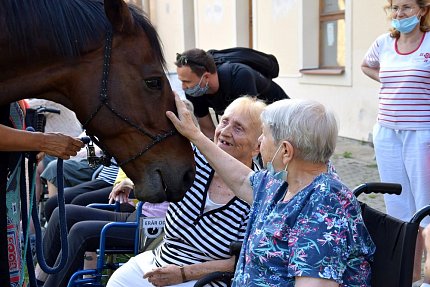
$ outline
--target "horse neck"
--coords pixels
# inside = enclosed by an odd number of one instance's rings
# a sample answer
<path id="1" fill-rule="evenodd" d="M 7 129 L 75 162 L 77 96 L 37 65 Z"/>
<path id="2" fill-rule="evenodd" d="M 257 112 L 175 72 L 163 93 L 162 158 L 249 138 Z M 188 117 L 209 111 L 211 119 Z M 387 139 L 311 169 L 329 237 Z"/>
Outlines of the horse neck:
<path id="1" fill-rule="evenodd" d="M 21 99 L 32 98 L 37 98 L 44 99 L 56 102 L 68 107 L 73 106 L 72 102 L 69 98 L 69 94 L 67 86 L 72 82 L 73 76 L 73 67 L 77 66 L 74 60 L 66 59 L 58 56 L 46 54 L 48 56 L 34 58 L 33 63 L 22 59 L 13 65 L 20 68 L 9 69 L 5 65 L 1 65 L 1 69 L 5 71 L 0 77 L 0 106 Z"/>

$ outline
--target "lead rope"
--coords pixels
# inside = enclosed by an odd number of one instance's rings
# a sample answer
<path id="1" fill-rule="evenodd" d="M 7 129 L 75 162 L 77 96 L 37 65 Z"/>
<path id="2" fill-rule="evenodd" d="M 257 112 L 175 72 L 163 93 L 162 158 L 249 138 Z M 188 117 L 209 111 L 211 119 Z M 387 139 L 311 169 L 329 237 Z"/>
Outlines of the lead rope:
<path id="1" fill-rule="evenodd" d="M 41 229 L 35 196 L 35 172 L 37 163 L 35 153 L 30 153 L 28 163 L 28 167 L 29 185 L 31 190 L 30 195 L 30 201 L 29 211 L 27 215 L 27 193 L 25 175 L 25 163 L 23 163 L 26 154 L 22 154 L 20 188 L 22 212 L 22 224 L 25 237 L 24 244 L 24 255 L 19 286 L 23 286 L 24 274 L 24 267 L 27 262 L 27 270 L 31 287 L 37 287 L 37 284 L 34 267 L 33 258 L 31 251 L 28 247 L 29 239 L 29 234 L 30 220 L 32 217 L 35 230 L 36 238 L 36 252 L 38 262 L 41 268 L 45 273 L 52 274 L 57 273 L 63 269 L 68 259 L 68 248 L 67 229 L 65 207 L 64 190 L 63 167 L 63 160 L 59 158 L 57 160 L 57 173 L 58 201 L 60 228 L 61 252 L 61 259 L 57 266 L 51 267 L 47 265 L 43 250 L 43 242 Z M 87 144 L 89 140 L 85 138 L 80 139 Z"/>
<path id="2" fill-rule="evenodd" d="M 53 274 L 57 273 L 63 269 L 67 261 L 68 257 L 68 247 L 66 214 L 65 209 L 64 189 L 63 166 L 63 159 L 57 158 L 57 179 L 58 197 L 57 197 L 59 213 L 60 232 L 61 246 L 61 259 L 57 266 L 49 267 L 46 262 L 43 251 L 42 237 L 40 223 L 38 216 L 37 208 L 35 199 L 33 202 L 32 216 L 34 224 L 36 236 L 36 247 L 37 259 L 39 264 L 41 268 L 44 272 L 49 274 Z M 89 140 L 87 137 L 82 137 L 81 141 L 88 145 Z"/>
<path id="3" fill-rule="evenodd" d="M 41 228 L 36 205 L 36 200 L 32 200 L 33 207 L 32 210 L 32 217 L 35 230 L 36 238 L 36 250 L 37 258 L 39 265 L 44 272 L 49 274 L 53 274 L 57 273 L 63 269 L 67 261 L 68 257 L 68 249 L 67 230 L 65 209 L 64 190 L 63 167 L 63 160 L 59 158 L 57 160 L 57 178 L 58 196 L 57 198 L 58 202 L 59 214 L 60 228 L 61 250 L 61 259 L 57 266 L 50 267 L 46 263 L 43 250 L 43 242 Z"/>
<path id="4" fill-rule="evenodd" d="M 21 195 L 22 217 L 23 230 L 25 230 L 24 255 L 22 269 L 24 269 L 24 265 L 27 264 L 27 270 L 31 287 L 37 287 L 33 258 L 30 247 L 28 249 L 29 241 L 29 234 L 30 220 L 32 217 L 35 230 L 36 238 L 36 252 L 39 265 L 44 272 L 49 274 L 53 274 L 57 273 L 63 269 L 68 259 L 68 248 L 67 231 L 65 209 L 63 171 L 63 160 L 59 158 L 57 161 L 57 174 L 58 196 L 58 203 L 60 223 L 61 253 L 61 259 L 57 266 L 51 267 L 46 264 L 46 262 L 43 251 L 43 242 L 41 229 L 35 196 L 35 174 L 36 164 L 35 155 L 30 155 L 28 165 L 29 185 L 31 189 L 30 196 L 30 202 L 29 211 L 27 215 L 27 204 L 25 174 L 24 164 L 22 164 L 21 185 L 20 191 Z M 23 286 L 24 275 L 20 279 L 19 286 Z M 24 270 L 22 270 L 22 275 L 24 274 Z"/>

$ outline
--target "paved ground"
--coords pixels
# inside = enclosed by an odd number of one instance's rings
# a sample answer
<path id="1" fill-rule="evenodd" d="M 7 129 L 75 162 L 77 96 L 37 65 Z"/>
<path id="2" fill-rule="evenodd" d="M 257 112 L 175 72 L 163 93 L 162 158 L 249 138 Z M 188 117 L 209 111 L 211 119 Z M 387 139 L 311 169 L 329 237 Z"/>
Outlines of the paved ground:
<path id="1" fill-rule="evenodd" d="M 339 137 L 335 153 L 332 158 L 332 160 L 337 171 L 343 182 L 352 189 L 361 184 L 367 182 L 379 182 L 380 180 L 374 155 L 373 147 L 368 143 L 346 138 Z M 371 206 L 385 213 L 385 206 L 382 195 L 364 195 L 364 194 L 359 197 L 360 201 L 365 202 Z"/>

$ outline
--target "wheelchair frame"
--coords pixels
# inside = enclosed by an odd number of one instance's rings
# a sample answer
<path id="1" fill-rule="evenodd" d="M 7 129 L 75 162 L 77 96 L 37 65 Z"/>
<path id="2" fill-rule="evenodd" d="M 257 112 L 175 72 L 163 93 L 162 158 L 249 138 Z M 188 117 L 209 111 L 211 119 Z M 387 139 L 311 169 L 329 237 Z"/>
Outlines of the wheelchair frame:
<path id="1" fill-rule="evenodd" d="M 158 242 L 155 240 L 146 245 L 146 237 L 142 237 L 142 230 L 141 226 L 143 217 L 142 214 L 142 209 L 143 203 L 139 202 L 137 205 L 136 220 L 133 222 L 111 222 L 106 224 L 102 229 L 100 233 L 100 243 L 98 252 L 96 269 L 89 269 L 76 271 L 69 280 L 68 287 L 77 286 L 102 286 L 102 278 L 108 276 L 103 274 L 103 270 L 110 269 L 115 269 L 119 267 L 119 264 L 107 264 L 105 258 L 107 254 L 132 254 L 136 255 L 147 249 L 152 249 Z M 106 249 L 106 236 L 110 229 L 117 227 L 124 228 L 135 229 L 135 243 L 133 249 Z M 120 210 L 120 203 L 118 202 L 114 204 L 90 204 L 89 207 L 104 209 L 112 209 L 113 206 L 116 212 Z M 83 276 L 92 276 L 87 278 Z M 159 233 L 158 236 L 162 236 Z"/>

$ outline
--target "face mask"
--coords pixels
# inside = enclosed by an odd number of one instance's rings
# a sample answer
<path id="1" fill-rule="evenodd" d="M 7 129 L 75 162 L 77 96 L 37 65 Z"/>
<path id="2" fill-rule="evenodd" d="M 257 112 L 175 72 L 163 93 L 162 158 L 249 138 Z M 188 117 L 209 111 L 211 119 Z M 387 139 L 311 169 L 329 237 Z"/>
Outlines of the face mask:
<path id="1" fill-rule="evenodd" d="M 272 176 L 273 177 L 278 180 L 285 181 L 287 177 L 288 173 L 287 169 L 288 165 L 288 163 L 285 167 L 284 170 L 282 170 L 278 172 L 276 172 L 273 166 L 273 161 L 280 149 L 282 145 L 282 143 L 278 148 L 273 157 L 271 161 L 267 163 L 266 169 Z"/>
<path id="2" fill-rule="evenodd" d="M 206 86 L 202 88 L 200 85 L 203 79 L 203 76 L 202 76 L 198 84 L 197 84 L 193 87 L 184 89 L 185 94 L 186 94 L 192 97 L 199 97 L 203 95 L 207 92 L 209 88 L 208 83 L 206 83 Z"/>
<path id="3" fill-rule="evenodd" d="M 392 21 L 391 23 L 393 28 L 402 33 L 408 33 L 412 31 L 420 21 L 418 17 L 415 15 L 410 17 L 402 19 L 392 19 Z"/>

